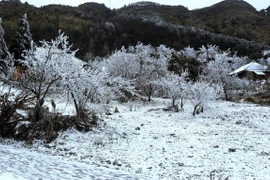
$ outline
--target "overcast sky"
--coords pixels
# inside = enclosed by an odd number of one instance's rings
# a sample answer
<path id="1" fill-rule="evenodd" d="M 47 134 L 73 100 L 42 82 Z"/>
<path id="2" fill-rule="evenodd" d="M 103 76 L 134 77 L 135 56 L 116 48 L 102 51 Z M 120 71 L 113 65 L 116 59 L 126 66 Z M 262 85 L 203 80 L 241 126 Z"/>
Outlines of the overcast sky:
<path id="1" fill-rule="evenodd" d="M 91 2 L 104 3 L 107 7 L 112 8 L 120 8 L 131 3 L 142 1 L 143 0 L 88 0 L 90 1 L 84 0 L 27 0 L 28 3 L 34 5 L 38 7 L 50 4 L 60 4 L 64 5 L 77 6 L 86 2 Z M 206 7 L 212 5 L 216 3 L 221 2 L 221 0 L 152 0 L 153 1 L 151 2 L 155 2 L 166 5 L 181 5 L 186 7 L 190 10 L 198 8 Z M 247 0 L 245 1 L 249 3 L 252 5 L 258 10 L 264 9 L 268 7 L 270 5 L 270 1 L 268 0 Z M 151 0 L 144 0 L 147 1 L 151 1 Z M 26 1 L 22 1 L 20 2 L 24 2 Z"/>

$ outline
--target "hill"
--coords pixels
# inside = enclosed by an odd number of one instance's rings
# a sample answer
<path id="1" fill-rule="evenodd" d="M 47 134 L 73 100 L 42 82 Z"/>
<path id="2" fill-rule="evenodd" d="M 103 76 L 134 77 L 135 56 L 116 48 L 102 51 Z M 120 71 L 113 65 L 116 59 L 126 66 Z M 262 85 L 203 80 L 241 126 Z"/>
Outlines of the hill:
<path id="1" fill-rule="evenodd" d="M 0 1 L 0 16 L 3 20 L 3 27 L 6 33 L 5 36 L 6 41 L 9 45 L 17 27 L 18 19 L 27 12 L 33 39 L 37 42 L 42 39 L 49 40 L 57 36 L 59 29 L 66 33 L 70 37 L 70 41 L 74 44 L 74 49 L 80 49 L 77 56 L 85 60 L 91 59 L 95 56 L 104 56 L 123 46 L 135 45 L 139 42 L 156 46 L 163 44 L 176 49 L 180 49 L 187 46 L 198 48 L 202 45 L 211 44 L 219 45 L 222 49 L 226 49 L 230 48 L 234 51 L 238 51 L 239 55 L 246 55 L 252 58 L 260 58 L 262 49 L 269 48 L 270 17 L 265 15 L 264 11 L 258 11 L 249 4 L 244 1 L 234 0 L 226 0 L 211 6 L 191 11 L 182 6 L 170 6 L 147 2 L 142 2 L 134 3 L 119 9 L 112 10 L 108 8 L 103 4 L 93 3 L 86 3 L 75 7 L 59 5 L 49 5 L 38 8 L 27 3 L 4 1 Z"/>
<path id="2" fill-rule="evenodd" d="M 246 39 L 249 40 L 253 40 L 259 42 L 265 42 L 269 44 L 269 39 L 267 35 L 270 30 L 270 26 L 269 25 L 270 21 L 269 17 L 265 17 L 264 14 L 260 14 L 256 9 L 245 1 L 233 0 L 226 0 L 221 2 L 210 7 L 205 8 L 198 10 L 193 11 L 207 26 L 211 32 L 220 33 Z"/>

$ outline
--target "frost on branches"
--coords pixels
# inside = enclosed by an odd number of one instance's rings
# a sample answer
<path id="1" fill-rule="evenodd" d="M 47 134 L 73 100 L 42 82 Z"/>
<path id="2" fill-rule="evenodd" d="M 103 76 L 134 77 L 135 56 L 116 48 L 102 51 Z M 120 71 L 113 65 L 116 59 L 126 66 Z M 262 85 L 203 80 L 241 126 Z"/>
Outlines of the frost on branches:
<path id="1" fill-rule="evenodd" d="M 56 87 L 57 83 L 71 72 L 70 70 L 75 67 L 75 64 L 72 64 L 71 60 L 74 56 L 76 51 L 73 52 L 69 49 L 72 47 L 68 45 L 67 37 L 62 34 L 60 34 L 56 39 L 49 42 L 45 41 L 41 42 L 42 46 L 36 52 L 32 42 L 31 48 L 27 53 L 27 55 L 23 58 L 26 60 L 19 60 L 19 63 L 23 63 L 27 68 L 26 74 L 25 72 L 19 81 L 19 86 L 26 91 L 31 92 L 35 100 L 34 103 L 33 117 L 33 121 L 37 122 L 42 119 L 42 111 L 45 100 L 50 93 L 56 93 Z"/>
<path id="2" fill-rule="evenodd" d="M 71 100 L 75 107 L 77 115 L 77 121 L 82 121 L 87 122 L 88 119 L 89 121 L 89 115 L 95 115 L 95 112 L 92 112 L 90 106 L 92 104 L 105 104 L 106 100 L 108 99 L 109 91 L 105 88 L 107 81 L 108 75 L 104 72 L 93 69 L 83 69 L 79 67 L 80 68 L 73 72 L 75 73 L 71 73 L 64 77 L 61 82 L 62 86 L 67 92 L 68 98 L 69 96 Z"/>
<path id="3" fill-rule="evenodd" d="M 17 137 L 23 138 L 44 137 L 49 141 L 56 137 L 57 135 L 56 129 L 68 127 L 75 124 L 76 125 L 84 123 L 83 125 L 92 123 L 93 117 L 94 115 L 87 110 L 89 104 L 102 102 L 107 95 L 104 87 L 107 81 L 107 74 L 93 69 L 83 69 L 83 62 L 75 58 L 76 51 L 73 51 L 68 41 L 68 37 L 61 33 L 54 40 L 41 42 L 42 46 L 37 48 L 34 47 L 33 42 L 30 50 L 26 54 L 23 60 L 18 60 L 18 62 L 22 61 L 27 68 L 25 72 L 21 74 L 20 78 L 14 78 L 14 65 L 9 65 L 9 74 L 1 74 L 1 79 L 5 84 L 4 86 L 10 89 L 18 89 L 18 93 L 13 96 L 13 93 L 5 93 L 0 102 L 1 109 L 7 109 L 7 113 L 0 115 L 2 120 L 0 124 L 4 123 L 3 127 L 7 128 L 6 122 L 10 121 L 10 119 L 17 119 L 16 110 L 26 106 L 31 111 L 27 111 L 27 115 L 20 115 L 19 121 L 30 121 L 27 126 L 22 128 L 25 129 L 23 137 L 21 134 Z M 66 95 L 74 105 L 77 113 L 75 117 L 66 117 L 54 112 L 49 112 L 47 108 L 43 105 L 46 100 L 47 102 L 50 95 Z M 14 124 L 13 124 L 7 133 L 15 134 Z M 53 99 L 51 99 L 52 106 L 54 109 L 57 105 Z M 82 130 L 87 130 L 84 125 Z M 5 107 L 12 107 L 10 110 Z M 11 121 L 16 124 L 18 121 Z M 45 133 L 45 136 L 41 135 Z"/>
<path id="4" fill-rule="evenodd" d="M 165 77 L 162 78 L 157 81 L 156 80 L 156 84 L 163 95 L 164 96 L 169 98 L 172 99 L 172 105 L 167 109 L 169 110 L 173 110 L 177 112 L 179 111 L 179 106 L 180 105 L 176 104 L 177 99 L 181 101 L 180 106 L 180 110 L 183 110 L 183 105 L 184 107 L 183 100 L 187 98 L 189 91 L 189 83 L 186 79 L 188 75 L 188 72 L 186 71 L 182 73 L 181 76 L 170 73 Z"/>
<path id="5" fill-rule="evenodd" d="M 263 50 L 263 54 L 267 59 L 266 60 L 268 67 L 270 64 L 270 50 L 265 50 L 264 52 Z"/>
<path id="6" fill-rule="evenodd" d="M 227 51 L 221 52 L 217 46 L 208 46 L 208 48 L 204 47 L 200 49 L 198 60 L 204 63 L 205 65 L 203 72 L 202 79 L 206 81 L 219 84 L 222 86 L 226 101 L 227 100 L 231 99 L 230 98 L 229 94 L 231 90 L 236 88 L 240 86 L 242 86 L 241 81 L 238 77 L 230 75 L 230 72 L 244 64 L 246 62 L 245 58 L 240 58 L 235 55 L 231 56 L 231 52 L 229 50 Z"/>
<path id="7" fill-rule="evenodd" d="M 202 70 L 201 69 L 201 65 L 202 63 L 197 60 L 198 53 L 195 49 L 190 47 L 187 47 L 182 50 L 174 52 L 172 56 L 169 61 L 168 68 L 171 71 L 181 76 L 181 75 L 184 70 L 188 70 L 189 74 L 188 78 L 193 81 L 196 81 Z"/>
<path id="8" fill-rule="evenodd" d="M 39 54 L 41 61 L 35 61 L 38 63 L 33 67 L 43 67 L 42 69 L 45 74 L 44 74 L 49 81 L 55 80 L 54 86 L 52 86 L 52 90 L 57 91 L 53 93 L 57 93 L 66 94 L 69 99 L 71 100 L 75 107 L 77 115 L 77 121 L 85 121 L 89 120 L 89 112 L 87 112 L 87 105 L 90 103 L 97 103 L 103 101 L 103 98 L 106 97 L 104 88 L 106 81 L 107 75 L 105 72 L 92 69 L 88 68 L 83 68 L 83 62 L 74 57 L 76 52 L 77 51 L 73 51 L 68 41 L 68 37 L 61 33 L 56 39 L 50 42 L 44 41 L 42 47 L 44 50 L 42 54 Z"/>
<path id="9" fill-rule="evenodd" d="M 96 70 L 87 70 L 82 67 L 84 63 L 76 58 L 75 57 L 76 49 L 74 52 L 71 48 L 71 44 L 70 46 L 66 35 L 60 33 L 54 40 L 41 42 L 41 47 L 37 48 L 37 51 L 32 47 L 25 57 L 27 61 L 23 60 L 24 64 L 28 67 L 27 71 L 17 83 L 18 86 L 26 91 L 31 93 L 35 99 L 34 103 L 35 105 L 35 109 L 33 113 L 33 118 L 36 123 L 42 118 L 41 115 L 45 99 L 50 94 L 67 94 L 66 98 L 71 98 L 76 110 L 78 119 L 86 118 L 87 114 L 85 111 L 86 104 L 90 102 L 98 102 L 103 96 L 103 90 L 106 74 L 103 72 L 99 72 Z"/>
<path id="10" fill-rule="evenodd" d="M 133 84 L 135 84 L 136 88 L 140 90 L 142 95 L 146 95 L 149 101 L 151 101 L 151 98 L 157 88 L 154 82 L 155 81 L 165 76 L 168 72 L 167 68 L 168 60 L 171 56 L 173 50 L 167 48 L 163 45 L 159 46 L 160 47 L 155 48 L 149 45 L 138 44 L 134 47 L 132 46 L 127 49 L 123 47 L 122 49 L 116 52 L 111 56 L 107 59 L 105 61 L 104 65 L 110 75 L 116 77 L 118 76 L 125 79 L 125 80 L 129 81 Z"/>
<path id="11" fill-rule="evenodd" d="M 192 102 L 194 106 L 193 114 L 195 117 L 195 115 L 200 113 L 203 112 L 205 105 L 206 107 L 209 103 L 209 102 L 217 100 L 222 95 L 221 90 L 221 86 L 218 84 L 212 84 L 208 82 L 200 81 L 199 81 L 190 85 L 189 92 L 189 98 Z"/>

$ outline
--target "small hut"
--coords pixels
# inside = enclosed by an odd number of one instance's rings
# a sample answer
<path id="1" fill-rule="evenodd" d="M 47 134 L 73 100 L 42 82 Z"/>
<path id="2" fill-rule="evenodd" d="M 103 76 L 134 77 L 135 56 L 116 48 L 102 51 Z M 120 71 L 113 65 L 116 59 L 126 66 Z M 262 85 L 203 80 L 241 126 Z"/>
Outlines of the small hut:
<path id="1" fill-rule="evenodd" d="M 232 75 L 236 75 L 241 78 L 246 78 L 250 80 L 265 80 L 269 78 L 270 76 L 270 72 L 267 66 L 262 65 L 256 62 L 252 62 L 250 63 L 240 67 L 229 74 Z"/>

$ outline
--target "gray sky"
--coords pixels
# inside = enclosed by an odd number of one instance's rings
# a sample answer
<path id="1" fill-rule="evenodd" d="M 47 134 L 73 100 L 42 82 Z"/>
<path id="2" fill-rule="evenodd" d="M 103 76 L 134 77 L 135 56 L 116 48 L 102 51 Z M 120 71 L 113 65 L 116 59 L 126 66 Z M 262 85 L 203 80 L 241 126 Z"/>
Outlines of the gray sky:
<path id="1" fill-rule="evenodd" d="M 104 3 L 107 7 L 112 8 L 120 8 L 131 3 L 137 2 L 140 1 L 144 1 L 142 0 L 88 0 L 90 1 L 84 0 L 27 0 L 28 3 L 34 5 L 38 7 L 50 4 L 60 4 L 64 5 L 77 6 L 86 2 L 91 2 Z M 166 5 L 181 5 L 186 7 L 190 10 L 194 9 L 199 8 L 210 6 L 216 3 L 221 2 L 221 0 L 170 0 L 143 0 L 146 1 L 150 1 Z M 247 0 L 245 1 L 252 5 L 258 10 L 264 9 L 266 8 L 270 5 L 270 1 L 268 0 Z M 24 2 L 26 1 L 21 1 Z"/>

